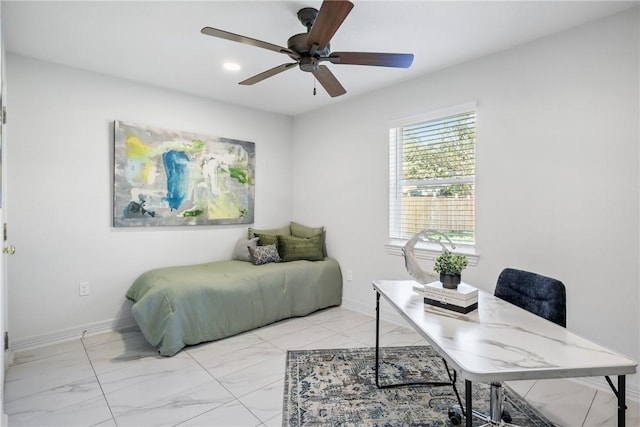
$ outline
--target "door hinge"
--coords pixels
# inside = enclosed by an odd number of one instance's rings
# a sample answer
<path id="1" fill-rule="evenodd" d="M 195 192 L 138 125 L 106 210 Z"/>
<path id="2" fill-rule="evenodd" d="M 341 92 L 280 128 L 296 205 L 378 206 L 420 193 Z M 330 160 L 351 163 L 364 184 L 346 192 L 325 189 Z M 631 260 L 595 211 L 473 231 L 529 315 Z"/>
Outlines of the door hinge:
<path id="1" fill-rule="evenodd" d="M 7 241 L 7 223 L 3 223 L 3 241 Z"/>
<path id="2" fill-rule="evenodd" d="M 9 348 L 9 338 L 8 331 L 5 331 L 4 338 L 4 349 L 6 352 Z"/>
<path id="3" fill-rule="evenodd" d="M 6 106 L 3 106 L 2 109 L 2 124 L 6 124 L 7 120 L 7 117 Z"/>

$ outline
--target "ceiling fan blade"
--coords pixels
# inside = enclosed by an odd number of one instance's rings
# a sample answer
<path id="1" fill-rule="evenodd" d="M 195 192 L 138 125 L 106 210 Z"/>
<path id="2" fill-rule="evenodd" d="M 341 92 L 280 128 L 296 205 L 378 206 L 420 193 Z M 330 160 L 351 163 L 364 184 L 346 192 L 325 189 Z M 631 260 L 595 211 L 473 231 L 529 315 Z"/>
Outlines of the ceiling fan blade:
<path id="1" fill-rule="evenodd" d="M 307 46 L 313 50 L 313 46 L 317 46 L 315 50 L 323 50 L 329 43 L 331 39 L 343 22 L 353 7 L 353 4 L 347 0 L 325 0 L 322 4 L 314 23 L 307 37 Z"/>
<path id="2" fill-rule="evenodd" d="M 266 42 L 248 37 L 236 34 L 222 30 L 209 27 L 205 27 L 200 31 L 203 34 L 249 45 L 262 48 L 289 55 L 293 58 L 299 58 L 300 55 L 287 48 Z"/>
<path id="3" fill-rule="evenodd" d="M 287 70 L 292 67 L 297 65 L 297 63 L 287 63 L 278 66 L 271 69 L 258 74 L 243 81 L 239 82 L 239 84 L 244 85 L 252 85 L 275 75 Z"/>
<path id="4" fill-rule="evenodd" d="M 389 67 L 406 68 L 410 67 L 414 58 L 413 54 L 387 53 L 352 52 L 332 52 L 330 56 L 327 59 L 331 62 L 337 64 L 342 64 L 363 65 Z"/>
<path id="5" fill-rule="evenodd" d="M 347 92 L 344 88 L 333 74 L 327 66 L 321 65 L 318 70 L 311 72 L 328 93 L 332 97 L 336 97 L 344 94 Z"/>

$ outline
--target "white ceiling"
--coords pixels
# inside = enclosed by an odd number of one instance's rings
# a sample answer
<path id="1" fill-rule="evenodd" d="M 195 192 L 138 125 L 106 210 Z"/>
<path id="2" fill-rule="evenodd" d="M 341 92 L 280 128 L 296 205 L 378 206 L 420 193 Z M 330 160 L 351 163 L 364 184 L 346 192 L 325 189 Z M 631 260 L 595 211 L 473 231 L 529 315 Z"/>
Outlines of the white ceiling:
<path id="1" fill-rule="evenodd" d="M 348 92 L 345 96 L 330 98 L 319 84 L 316 97 L 312 94 L 314 83 L 312 75 L 295 68 L 251 86 L 237 85 L 239 81 L 291 60 L 286 55 L 200 34 L 201 27 L 210 26 L 287 47 L 288 37 L 306 31 L 295 15 L 301 7 L 320 7 L 320 0 L 270 1 L 110 1 L 43 2 L 3 0 L 1 4 L 2 24 L 5 48 L 9 52 L 211 98 L 283 114 L 294 115 L 355 97 L 388 85 L 502 50 L 637 6 L 639 1 L 536 1 L 532 2 L 512 1 L 353 1 L 356 5 L 331 41 L 332 50 L 413 53 L 415 57 L 412 68 L 406 69 L 327 64 Z M 221 68 L 224 61 L 233 61 L 241 64 L 241 71 L 231 72 Z"/>

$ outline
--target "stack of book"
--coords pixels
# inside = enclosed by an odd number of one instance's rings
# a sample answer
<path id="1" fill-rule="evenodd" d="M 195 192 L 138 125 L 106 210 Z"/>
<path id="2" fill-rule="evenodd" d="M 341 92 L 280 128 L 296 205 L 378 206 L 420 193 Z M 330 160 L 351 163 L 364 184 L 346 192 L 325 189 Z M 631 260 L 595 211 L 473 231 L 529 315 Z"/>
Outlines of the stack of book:
<path id="1" fill-rule="evenodd" d="M 477 309 L 478 305 L 478 293 L 477 288 L 463 282 L 458 285 L 457 289 L 450 289 L 444 288 L 440 281 L 424 284 L 424 299 L 425 309 L 427 305 L 446 309 L 465 314 Z"/>

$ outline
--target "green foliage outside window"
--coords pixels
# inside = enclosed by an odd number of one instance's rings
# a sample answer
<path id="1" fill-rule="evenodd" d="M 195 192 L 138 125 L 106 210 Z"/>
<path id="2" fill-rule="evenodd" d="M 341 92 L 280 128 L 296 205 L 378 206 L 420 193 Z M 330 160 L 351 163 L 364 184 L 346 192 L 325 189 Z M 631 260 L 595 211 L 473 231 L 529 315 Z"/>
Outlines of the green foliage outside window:
<path id="1" fill-rule="evenodd" d="M 404 145 L 404 180 L 411 181 L 442 179 L 473 175 L 475 166 L 475 154 L 474 150 L 475 132 L 475 126 L 462 121 L 452 126 L 444 126 L 427 135 L 419 133 L 406 139 Z M 442 190 L 446 192 L 469 191 L 469 187 L 462 184 L 452 184 L 450 190 Z M 408 127 L 405 131 L 410 134 L 412 129 Z"/>

